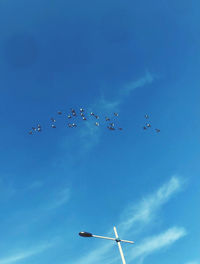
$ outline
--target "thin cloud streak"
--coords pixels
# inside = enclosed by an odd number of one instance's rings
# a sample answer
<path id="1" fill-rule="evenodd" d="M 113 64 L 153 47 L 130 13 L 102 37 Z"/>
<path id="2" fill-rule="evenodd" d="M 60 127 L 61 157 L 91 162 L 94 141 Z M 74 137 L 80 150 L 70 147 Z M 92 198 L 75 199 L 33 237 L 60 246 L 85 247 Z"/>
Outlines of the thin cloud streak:
<path id="1" fill-rule="evenodd" d="M 168 202 L 169 199 L 177 192 L 181 190 L 183 184 L 182 183 L 178 177 L 174 176 L 169 181 L 159 188 L 156 192 L 149 196 L 144 198 L 138 205 L 134 206 L 131 205 L 124 213 L 127 220 L 123 221 L 120 225 L 119 228 L 123 230 L 123 232 L 126 232 L 130 230 L 134 224 L 138 222 L 142 223 L 146 223 L 146 224 L 152 220 L 156 213 L 164 204 Z"/>
<path id="2" fill-rule="evenodd" d="M 186 264 L 199 264 L 200 262 L 196 261 L 192 261 L 185 263 Z"/>
<path id="3" fill-rule="evenodd" d="M 119 112 L 120 108 L 120 106 L 130 94 L 132 92 L 136 89 L 144 86 L 153 82 L 155 78 L 156 77 L 147 71 L 145 75 L 141 78 L 137 80 L 125 85 L 119 89 L 118 94 L 115 99 L 116 100 L 106 100 L 104 96 L 103 96 L 91 107 L 90 108 L 92 112 L 94 108 L 98 113 L 100 113 L 109 114 L 113 112 Z M 80 148 L 85 150 L 85 152 L 86 152 L 90 150 L 99 143 L 99 141 L 101 137 L 101 133 L 98 129 L 98 127 L 94 127 L 94 122 L 90 122 L 88 121 L 86 125 L 84 127 L 80 132 L 80 137 L 82 141 L 82 148 Z"/>
<path id="4" fill-rule="evenodd" d="M 121 235 L 125 236 L 126 234 L 130 234 L 132 230 L 136 230 L 136 226 L 134 229 L 134 223 L 143 227 L 140 231 L 140 233 L 147 224 L 151 223 L 159 209 L 172 198 L 174 194 L 181 190 L 182 182 L 179 178 L 174 176 L 166 183 L 159 188 L 159 189 L 149 196 L 145 198 L 135 206 L 129 206 L 125 214 L 126 220 L 122 220 L 117 226 Z M 153 241 L 152 248 L 148 243 L 148 239 L 144 240 L 143 244 L 136 247 L 134 246 L 134 252 L 129 258 L 143 257 L 158 249 L 159 244 L 163 247 L 173 243 L 186 234 L 186 231 L 182 228 L 178 227 L 174 227 L 169 229 L 163 233 L 150 239 Z M 113 243 L 107 243 L 94 250 L 85 256 L 74 262 L 74 264 L 81 264 L 88 263 L 86 264 L 98 263 L 102 263 L 102 261 L 106 260 L 106 262 L 111 263 L 113 262 L 113 256 L 111 250 L 113 246 Z M 145 243 L 147 250 L 145 253 L 142 246 Z M 107 233 L 110 235 L 111 231 Z M 167 240 L 164 242 L 165 238 Z M 144 253 L 142 257 L 142 252 Z"/>
<path id="5" fill-rule="evenodd" d="M 127 256 L 128 261 L 132 261 L 133 260 L 138 259 L 139 263 L 142 264 L 145 258 L 151 254 L 162 249 L 163 248 L 170 246 L 176 242 L 178 240 L 182 238 L 186 235 L 186 231 L 184 228 L 180 227 L 173 227 L 157 235 L 145 238 L 139 245 L 133 247 L 131 251 L 131 253 L 129 249 L 129 253 Z M 109 262 L 109 264 L 116 263 L 117 263 L 117 257 Z"/>
<path id="6" fill-rule="evenodd" d="M 51 243 L 45 243 L 47 244 L 42 244 L 39 246 L 29 250 L 25 250 L 20 252 L 16 254 L 14 254 L 8 257 L 0 259 L 0 264 L 11 264 L 19 262 L 32 257 L 33 256 L 37 255 L 50 248 L 55 244 Z"/>
<path id="7" fill-rule="evenodd" d="M 68 188 L 64 188 L 66 189 L 62 189 L 60 192 L 56 193 L 56 195 L 54 199 L 52 199 L 52 200 L 49 204 L 46 209 L 48 210 L 52 210 L 64 205 L 64 204 L 68 203 L 68 202 L 70 198 L 70 189 Z"/>
<path id="8" fill-rule="evenodd" d="M 172 227 L 166 231 L 156 236 L 146 238 L 145 240 L 140 243 L 140 245 L 136 246 L 132 251 L 128 258 L 131 260 L 135 259 L 139 257 L 142 257 L 143 259 L 152 253 L 165 247 L 170 245 L 174 243 L 178 240 L 186 235 L 186 231 L 184 228 L 180 227 Z"/>
<path id="9" fill-rule="evenodd" d="M 138 88 L 145 86 L 146 84 L 150 84 L 155 80 L 155 76 L 151 74 L 151 73 L 147 71 L 145 75 L 141 78 L 134 82 L 129 83 L 125 88 L 123 91 L 121 89 L 121 93 L 122 92 L 124 92 L 127 97 L 132 91 L 133 91 Z"/>

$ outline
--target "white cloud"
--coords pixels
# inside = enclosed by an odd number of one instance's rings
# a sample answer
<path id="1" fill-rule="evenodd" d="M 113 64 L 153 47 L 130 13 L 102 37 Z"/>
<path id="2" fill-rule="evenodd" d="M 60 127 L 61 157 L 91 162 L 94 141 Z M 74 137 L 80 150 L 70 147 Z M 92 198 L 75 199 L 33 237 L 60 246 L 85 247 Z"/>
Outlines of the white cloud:
<path id="1" fill-rule="evenodd" d="M 41 244 L 41 245 L 31 249 L 22 251 L 12 255 L 11 256 L 0 259 L 0 264 L 11 264 L 16 263 L 20 261 L 22 261 L 26 259 L 41 253 L 54 245 L 53 243 L 44 243 L 46 244 Z"/>
<path id="2" fill-rule="evenodd" d="M 105 112 L 109 114 L 113 112 L 114 111 L 119 111 L 120 104 L 122 103 L 122 98 L 118 98 L 114 100 L 110 101 L 112 100 L 106 100 L 104 96 L 101 96 L 100 100 L 95 104 L 95 109 L 97 109 L 97 111 L 101 111 Z"/>
<path id="3" fill-rule="evenodd" d="M 130 83 L 126 86 L 125 87 L 122 91 L 123 92 L 127 95 L 128 95 L 133 91 L 138 88 L 145 86 L 147 84 L 151 84 L 154 80 L 155 78 L 156 77 L 147 71 L 145 75 L 141 78 L 136 81 Z"/>
<path id="4" fill-rule="evenodd" d="M 126 99 L 133 91 L 146 85 L 150 84 L 154 81 L 156 76 L 147 71 L 144 76 L 137 80 L 126 84 L 118 90 L 118 94 L 115 99 L 116 100 L 106 100 L 103 96 L 96 105 L 100 108 L 105 111 L 119 111 L 119 108 L 121 104 L 123 104 Z"/>
<path id="5" fill-rule="evenodd" d="M 155 76 L 154 76 L 147 71 L 143 77 L 137 80 L 125 85 L 118 90 L 117 92 L 117 96 L 112 100 L 108 100 L 103 96 L 88 109 L 91 111 L 93 111 L 99 114 L 100 116 L 105 115 L 109 115 L 114 112 L 119 112 L 120 108 L 120 106 L 130 94 L 130 93 L 136 89 L 144 86 L 153 82 L 155 78 Z M 99 128 L 95 126 L 94 125 L 95 121 L 90 122 L 88 119 L 84 126 L 80 132 L 80 137 L 82 142 L 81 147 L 81 152 L 86 152 L 91 149 L 98 144 L 101 137 L 101 132 Z"/>
<path id="6" fill-rule="evenodd" d="M 50 201 L 48 206 L 47 207 L 48 210 L 55 209 L 65 204 L 69 201 L 70 197 L 70 189 L 68 188 L 64 188 L 66 189 L 63 189 L 57 193 L 56 194 L 54 198 Z"/>
<path id="7" fill-rule="evenodd" d="M 199 264 L 200 262 L 196 261 L 192 261 L 185 263 L 186 264 Z"/>
<path id="8" fill-rule="evenodd" d="M 84 126 L 80 130 L 79 137 L 80 135 L 81 145 L 80 154 L 84 154 L 90 150 L 95 146 L 98 144 L 101 134 L 100 128 L 96 126 L 95 125 L 96 120 L 90 121 L 92 120 L 88 120 L 88 121 L 84 123 Z"/>
<path id="9" fill-rule="evenodd" d="M 130 240 L 130 234 L 136 230 L 138 225 L 142 226 L 143 228 L 148 224 L 152 223 L 152 220 L 155 218 L 156 214 L 161 207 L 171 199 L 174 194 L 181 190 L 182 184 L 181 180 L 177 177 L 173 176 L 168 182 L 163 185 L 156 191 L 152 194 L 146 197 L 135 206 L 129 206 L 123 213 L 123 220 L 117 225 L 121 238 L 121 234 L 125 240 L 128 233 Z M 186 234 L 185 229 L 180 227 L 173 227 L 162 233 L 156 236 L 149 238 L 145 239 L 141 244 L 137 245 L 137 243 L 133 245 L 134 249 L 133 250 L 128 257 L 129 259 L 138 258 L 141 263 L 144 258 L 149 254 L 155 251 L 174 243 L 175 242 Z M 99 248 L 93 250 L 83 257 L 72 263 L 75 264 L 81 264 L 88 263 L 86 264 L 98 263 L 96 264 L 106 261 L 106 263 L 113 263 L 113 255 L 111 250 L 113 247 L 113 243 L 109 241 L 106 243 L 100 244 Z M 111 231 L 106 234 L 110 235 Z"/>
<path id="10" fill-rule="evenodd" d="M 42 187 L 43 186 L 43 182 L 41 181 L 34 181 L 34 183 L 33 181 L 31 185 L 30 183 L 30 187 L 29 185 L 28 189 L 38 189 Z"/>
<path id="11" fill-rule="evenodd" d="M 138 222 L 147 223 L 152 220 L 152 219 L 155 215 L 155 214 L 172 196 L 174 194 L 181 189 L 182 185 L 182 183 L 179 178 L 174 176 L 166 183 L 162 186 L 154 193 L 146 197 L 140 202 L 135 206 L 130 205 L 126 210 L 126 212 L 124 212 L 125 216 L 127 219 L 120 224 L 120 228 L 125 232 L 132 228 L 133 224 L 134 224 Z"/>
<path id="12" fill-rule="evenodd" d="M 170 245 L 174 243 L 181 238 L 186 235 L 186 230 L 183 228 L 177 227 L 173 227 L 162 233 L 158 235 L 152 237 L 148 237 L 137 246 L 132 249 L 132 251 L 128 257 L 130 261 L 136 258 L 141 257 L 143 258 L 152 253 L 165 247 Z"/>

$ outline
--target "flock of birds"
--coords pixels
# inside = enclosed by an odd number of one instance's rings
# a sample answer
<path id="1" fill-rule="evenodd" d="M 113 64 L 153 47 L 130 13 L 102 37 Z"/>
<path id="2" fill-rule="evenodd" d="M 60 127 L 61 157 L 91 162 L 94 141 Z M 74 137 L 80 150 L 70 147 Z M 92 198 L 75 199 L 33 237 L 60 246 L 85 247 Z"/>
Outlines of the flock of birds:
<path id="1" fill-rule="evenodd" d="M 91 111 L 89 115 L 87 115 L 84 109 L 80 107 L 79 111 L 75 111 L 75 109 L 71 109 L 70 113 L 68 114 L 63 113 L 62 111 L 58 111 L 57 114 L 59 116 L 63 116 L 69 121 L 67 125 L 70 128 L 76 128 L 78 125 L 77 120 L 78 122 L 78 118 L 77 117 L 81 118 L 83 121 L 87 121 L 91 116 L 94 120 L 94 125 L 98 127 L 100 126 L 99 117 L 99 116 L 92 112 Z M 121 127 L 116 126 L 115 120 L 113 120 L 113 118 L 106 116 L 104 120 L 106 123 L 106 125 L 107 129 L 112 131 L 117 130 L 123 130 L 123 128 Z M 29 132 L 30 135 L 34 134 L 36 132 L 42 132 L 42 128 L 41 124 L 37 124 L 37 126 L 32 127 L 32 128 Z M 56 128 L 56 119 L 53 117 L 51 117 L 50 120 L 50 127 L 54 129 Z M 152 127 L 150 122 L 147 122 L 145 126 L 143 126 L 143 129 L 146 130 Z M 118 117 L 118 113 L 114 112 L 116 113 L 113 113 L 113 117 L 116 118 Z M 155 130 L 158 134 L 160 131 L 160 129 L 156 128 Z M 145 119 L 149 119 L 149 117 L 146 113 L 145 118 Z"/>
<path id="2" fill-rule="evenodd" d="M 145 126 L 143 126 L 143 129 L 146 130 L 147 130 L 147 129 L 152 127 L 150 122 L 147 122 Z M 160 131 L 160 129 L 156 128 L 155 129 L 155 130 L 158 134 Z M 146 113 L 145 118 L 148 119 L 149 119 L 149 117 Z"/>
<path id="3" fill-rule="evenodd" d="M 99 118 L 101 118 L 93 112 L 89 112 L 91 113 L 88 115 L 86 113 L 84 109 L 80 107 L 79 111 L 75 111 L 75 109 L 71 109 L 70 113 L 66 115 L 66 114 L 61 111 L 59 111 L 58 110 L 57 115 L 61 116 L 62 115 L 67 119 L 69 120 L 68 124 L 66 125 L 70 128 L 74 128 L 78 126 L 78 118 L 76 117 L 80 117 L 83 121 L 87 121 L 91 116 L 95 120 L 94 125 L 98 127 L 100 126 Z M 124 130 L 120 127 L 116 126 L 117 125 L 113 122 L 115 121 L 110 121 L 114 118 L 106 117 L 105 116 L 105 120 L 107 124 L 107 129 L 112 130 Z M 41 124 L 37 124 L 37 126 L 33 127 L 32 128 L 29 132 L 30 136 L 31 135 L 35 132 L 42 132 L 42 128 Z M 51 117 L 50 120 L 50 127 L 52 128 L 56 128 L 56 119 L 53 117 Z M 114 117 L 118 117 L 118 113 L 114 113 Z"/>

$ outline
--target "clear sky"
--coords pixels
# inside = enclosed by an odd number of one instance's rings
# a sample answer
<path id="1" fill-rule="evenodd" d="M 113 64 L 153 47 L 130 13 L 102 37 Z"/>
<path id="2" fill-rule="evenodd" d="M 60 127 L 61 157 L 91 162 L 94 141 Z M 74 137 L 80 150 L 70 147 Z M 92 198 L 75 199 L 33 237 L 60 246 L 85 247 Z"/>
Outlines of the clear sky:
<path id="1" fill-rule="evenodd" d="M 200 31 L 199 0 L 83 0 L 0 0 L 0 115 L 1 119 L 0 158 L 0 264 L 26 263 L 33 264 L 98 264 L 102 263 L 117 264 L 121 262 L 116 242 L 82 238 L 77 234 L 81 231 L 88 231 L 98 235 L 107 235 L 114 236 L 113 228 L 115 224 L 121 238 L 135 241 L 135 245 L 122 244 L 127 263 L 134 264 L 160 263 L 167 264 L 200 264 L 200 167 L 199 163 L 200 151 Z M 66 116 L 57 116 L 58 110 L 68 113 L 71 107 L 78 109 L 83 106 L 87 112 L 92 111 L 100 115 L 100 127 L 95 127 L 92 121 L 79 121 L 78 128 L 68 129 Z M 119 112 L 118 121 L 124 130 L 108 131 L 101 122 L 105 115 L 112 116 L 114 112 Z M 28 131 L 40 122 L 43 131 L 29 136 Z M 143 131 L 144 114 L 148 114 L 152 127 Z M 53 115 L 56 119 L 56 129 L 50 128 L 50 119 Z M 160 128 L 160 133 L 155 132 L 154 128 Z"/>

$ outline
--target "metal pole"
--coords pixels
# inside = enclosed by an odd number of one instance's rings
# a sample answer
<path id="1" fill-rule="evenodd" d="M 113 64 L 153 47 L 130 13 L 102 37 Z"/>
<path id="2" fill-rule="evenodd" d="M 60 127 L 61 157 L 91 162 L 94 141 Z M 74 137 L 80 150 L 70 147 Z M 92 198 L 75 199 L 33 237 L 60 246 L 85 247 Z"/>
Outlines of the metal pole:
<path id="1" fill-rule="evenodd" d="M 114 238 L 107 237 L 96 235 L 92 235 L 92 237 L 98 238 L 111 240 L 116 241 L 116 239 Z"/>
<path id="2" fill-rule="evenodd" d="M 119 239 L 118 234 L 115 226 L 114 228 L 115 235 L 116 237 L 116 241 L 118 245 L 119 251 L 121 256 L 122 262 L 123 264 L 127 264 L 126 263 L 122 249 L 120 242 L 120 239 L 118 242 L 118 237 Z"/>
<path id="3" fill-rule="evenodd" d="M 127 264 L 126 263 L 122 249 L 121 244 L 120 242 L 131 243 L 129 244 L 134 244 L 134 242 L 133 241 L 123 240 L 119 239 L 118 234 L 116 228 L 117 227 L 114 227 L 114 231 L 115 235 L 116 238 L 104 237 L 106 236 L 93 235 L 92 233 L 86 232 L 85 231 L 79 232 L 79 235 L 83 237 L 92 237 L 104 239 L 116 241 L 118 245 L 119 251 L 121 256 L 122 262 L 123 264 Z"/>

